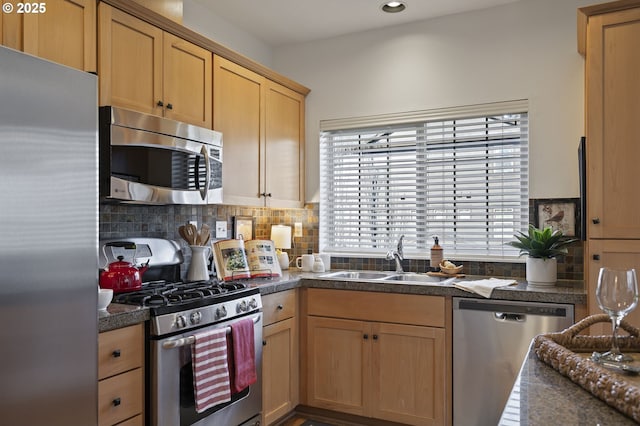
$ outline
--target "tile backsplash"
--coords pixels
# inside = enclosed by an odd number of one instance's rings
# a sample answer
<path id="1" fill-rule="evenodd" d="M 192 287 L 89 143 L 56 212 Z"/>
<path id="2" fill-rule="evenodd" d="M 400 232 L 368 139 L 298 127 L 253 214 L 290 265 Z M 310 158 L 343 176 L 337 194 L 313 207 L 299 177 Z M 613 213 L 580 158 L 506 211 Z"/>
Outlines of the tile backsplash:
<path id="1" fill-rule="evenodd" d="M 199 226 L 205 222 L 215 231 L 216 221 L 226 221 L 228 230 L 227 234 L 230 239 L 234 216 L 249 216 L 254 218 L 255 238 L 270 239 L 271 224 L 284 224 L 293 227 L 295 222 L 302 222 L 303 236 L 294 238 L 292 248 L 288 252 L 292 262 L 300 255 L 319 251 L 319 207 L 317 203 L 312 203 L 298 209 L 279 209 L 223 205 L 197 206 L 184 205 L 154 206 L 123 204 L 101 204 L 99 212 L 99 239 L 109 239 L 127 237 L 152 237 L 172 239 L 187 247 L 186 242 L 178 235 L 178 227 L 190 221 L 197 221 Z M 466 274 L 525 278 L 525 263 L 458 261 L 450 258 L 454 263 L 464 263 Z M 568 255 L 560 257 L 558 261 L 558 278 L 562 280 L 583 280 L 584 273 L 583 254 L 583 242 L 577 242 L 570 247 Z M 332 257 L 332 269 L 374 269 L 393 270 L 395 266 L 394 262 L 378 258 Z M 428 270 L 429 261 L 422 259 L 412 259 L 403 261 L 403 266 L 406 271 L 421 272 Z M 185 266 L 189 263 L 190 251 L 185 249 Z"/>

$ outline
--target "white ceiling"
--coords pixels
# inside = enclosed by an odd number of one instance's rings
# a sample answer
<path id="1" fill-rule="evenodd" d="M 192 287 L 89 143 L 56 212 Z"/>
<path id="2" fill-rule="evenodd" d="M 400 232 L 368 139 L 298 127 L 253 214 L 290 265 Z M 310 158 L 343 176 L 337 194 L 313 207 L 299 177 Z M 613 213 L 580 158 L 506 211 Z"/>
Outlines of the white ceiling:
<path id="1" fill-rule="evenodd" d="M 487 8 L 514 2 L 520 0 L 404 0 L 407 7 L 403 12 L 392 14 L 382 12 L 381 7 L 385 0 L 197 0 L 218 17 L 250 34 L 268 44 L 274 46 L 305 42 L 418 21 L 451 14 Z"/>

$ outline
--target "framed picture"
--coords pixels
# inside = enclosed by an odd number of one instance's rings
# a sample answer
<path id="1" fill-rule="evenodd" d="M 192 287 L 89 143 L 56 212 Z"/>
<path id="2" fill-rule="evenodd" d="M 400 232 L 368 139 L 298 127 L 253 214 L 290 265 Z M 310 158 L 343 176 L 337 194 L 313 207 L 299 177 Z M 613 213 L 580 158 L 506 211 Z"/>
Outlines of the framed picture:
<path id="1" fill-rule="evenodd" d="M 253 217 L 249 216 L 233 216 L 233 239 L 242 239 L 246 241 L 251 240 L 255 238 L 255 232 L 254 221 Z"/>
<path id="2" fill-rule="evenodd" d="M 559 230 L 568 236 L 579 237 L 580 229 L 580 218 L 579 199 L 538 199 L 534 200 L 534 225 L 541 229 L 546 227 L 550 227 L 555 230 Z"/>

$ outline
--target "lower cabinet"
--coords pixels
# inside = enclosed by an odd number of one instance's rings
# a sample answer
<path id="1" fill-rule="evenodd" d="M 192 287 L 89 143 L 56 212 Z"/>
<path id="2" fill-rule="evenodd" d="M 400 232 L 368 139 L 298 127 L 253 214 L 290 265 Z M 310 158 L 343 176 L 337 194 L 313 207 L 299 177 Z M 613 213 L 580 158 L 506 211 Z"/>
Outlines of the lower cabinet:
<path id="1" fill-rule="evenodd" d="M 306 404 L 314 407 L 413 425 L 441 425 L 450 422 L 447 402 L 450 398 L 450 365 L 447 361 L 446 304 L 444 297 L 409 295 L 317 289 L 308 289 L 307 297 L 306 374 Z"/>
<path id="2" fill-rule="evenodd" d="M 640 264 L 640 240 L 603 240 L 589 239 L 587 243 L 587 267 L 588 273 L 587 278 L 589 313 L 590 315 L 603 313 L 597 302 L 596 293 L 599 271 L 601 267 L 611 267 L 621 269 L 627 269 L 635 267 Z M 600 323 L 590 326 L 590 333 L 593 335 L 602 335 L 611 334 L 611 325 L 607 323 Z M 636 308 L 623 319 L 636 327 L 640 327 L 640 309 Z"/>
<path id="3" fill-rule="evenodd" d="M 98 422 L 99 426 L 119 425 L 124 426 L 142 426 L 144 422 L 144 334 L 143 325 L 140 324 L 106 332 L 99 334 L 98 365 Z"/>
<path id="4" fill-rule="evenodd" d="M 269 425 L 293 411 L 299 400 L 298 393 L 299 380 L 298 345 L 297 290 L 289 290 L 283 292 L 262 296 L 264 317 L 262 367 L 263 375 L 263 416 L 265 425 Z"/>

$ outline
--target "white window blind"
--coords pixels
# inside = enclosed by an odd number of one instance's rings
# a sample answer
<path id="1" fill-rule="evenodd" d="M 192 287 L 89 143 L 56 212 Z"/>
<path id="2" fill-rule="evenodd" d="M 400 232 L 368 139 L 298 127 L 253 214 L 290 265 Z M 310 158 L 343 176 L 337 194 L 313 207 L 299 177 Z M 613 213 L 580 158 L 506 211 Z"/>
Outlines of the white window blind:
<path id="1" fill-rule="evenodd" d="M 431 236 L 438 235 L 447 257 L 457 259 L 517 257 L 519 251 L 503 243 L 513 239 L 514 232 L 526 228 L 528 221 L 528 121 L 525 101 L 486 106 L 477 107 L 454 110 L 425 111 L 418 121 L 410 121 L 400 115 L 381 117 L 382 125 L 374 125 L 375 119 L 368 117 L 360 121 L 366 125 L 358 128 L 358 120 L 323 122 L 320 140 L 320 159 L 321 165 L 320 242 L 322 251 L 350 254 L 383 254 L 394 247 L 400 235 L 405 235 L 405 257 L 426 257 L 433 242 Z M 415 120 L 416 112 L 408 117 Z"/>

